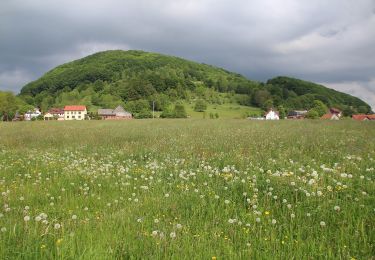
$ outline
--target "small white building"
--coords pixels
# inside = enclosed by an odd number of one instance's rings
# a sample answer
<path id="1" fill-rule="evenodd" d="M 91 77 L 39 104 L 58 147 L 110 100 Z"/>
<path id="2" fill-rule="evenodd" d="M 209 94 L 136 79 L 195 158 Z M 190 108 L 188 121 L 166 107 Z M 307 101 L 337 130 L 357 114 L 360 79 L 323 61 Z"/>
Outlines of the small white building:
<path id="1" fill-rule="evenodd" d="M 33 109 L 35 110 L 30 110 L 24 114 L 24 120 L 26 121 L 30 121 L 34 118 L 36 118 L 42 114 L 38 108 Z"/>
<path id="2" fill-rule="evenodd" d="M 273 110 L 274 109 L 270 109 L 265 115 L 265 119 L 268 120 L 279 120 L 279 114 L 278 112 Z"/>
<path id="3" fill-rule="evenodd" d="M 78 105 L 74 105 L 72 106 L 65 106 L 64 109 L 64 120 L 85 120 L 87 113 L 87 111 L 86 106 Z"/>

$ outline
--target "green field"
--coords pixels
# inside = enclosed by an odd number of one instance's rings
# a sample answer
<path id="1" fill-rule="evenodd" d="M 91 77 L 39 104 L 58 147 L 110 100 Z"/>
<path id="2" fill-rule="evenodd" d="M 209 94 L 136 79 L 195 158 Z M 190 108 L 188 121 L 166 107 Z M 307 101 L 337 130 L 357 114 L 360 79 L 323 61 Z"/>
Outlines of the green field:
<path id="1" fill-rule="evenodd" d="M 375 257 L 375 124 L 371 122 L 339 121 L 290 121 L 208 120 L 196 119 L 166 120 L 157 119 L 128 121 L 40 122 L 0 123 L 0 259 L 246 259 L 370 259 Z"/>

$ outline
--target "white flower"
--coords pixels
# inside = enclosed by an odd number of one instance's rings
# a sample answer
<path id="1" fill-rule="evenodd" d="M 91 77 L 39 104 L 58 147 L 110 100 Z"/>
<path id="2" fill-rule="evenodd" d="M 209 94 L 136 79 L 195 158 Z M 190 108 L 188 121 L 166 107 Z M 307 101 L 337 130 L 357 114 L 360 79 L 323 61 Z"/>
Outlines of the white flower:
<path id="1" fill-rule="evenodd" d="M 291 218 L 295 218 L 295 214 L 292 213 L 291 216 Z"/>
<path id="2" fill-rule="evenodd" d="M 321 227 L 325 227 L 326 225 L 327 224 L 323 221 L 321 221 L 320 224 Z"/>
<path id="3" fill-rule="evenodd" d="M 256 218 L 256 222 L 258 222 L 258 223 L 262 220 L 260 218 Z"/>
<path id="4" fill-rule="evenodd" d="M 6 232 L 7 231 L 6 227 L 2 227 L 0 230 L 2 232 Z"/>
<path id="5" fill-rule="evenodd" d="M 171 232 L 170 234 L 170 238 L 174 239 L 175 237 L 176 239 L 176 233 L 175 232 Z"/>
<path id="6" fill-rule="evenodd" d="M 309 213 L 307 213 L 306 216 L 309 217 L 312 215 Z"/>
<path id="7" fill-rule="evenodd" d="M 292 207 L 292 205 L 291 204 L 287 204 L 288 209 L 291 209 Z"/>
<path id="8" fill-rule="evenodd" d="M 336 211 L 340 211 L 340 207 L 336 205 L 335 207 L 334 205 L 334 210 Z"/>
<path id="9" fill-rule="evenodd" d="M 72 220 L 76 220 L 77 219 L 77 215 L 72 215 Z"/>
<path id="10" fill-rule="evenodd" d="M 152 230 L 152 236 L 155 237 L 158 235 L 158 231 L 154 230 L 153 232 Z"/>
<path id="11" fill-rule="evenodd" d="M 168 198 L 170 195 L 168 193 L 164 195 L 166 196 L 164 197 Z"/>
<path id="12" fill-rule="evenodd" d="M 30 220 L 30 216 L 25 216 L 24 219 L 25 222 L 28 222 Z"/>
<path id="13" fill-rule="evenodd" d="M 277 222 L 275 219 L 272 219 L 272 223 L 274 226 Z"/>
<path id="14" fill-rule="evenodd" d="M 159 219 L 154 219 L 154 223 L 159 223 Z"/>
<path id="15" fill-rule="evenodd" d="M 35 219 L 36 222 L 42 221 L 40 220 L 42 219 L 41 216 L 36 216 Z"/>
<path id="16" fill-rule="evenodd" d="M 142 220 L 143 219 L 139 218 L 137 220 L 138 223 L 142 222 Z"/>
<path id="17" fill-rule="evenodd" d="M 235 222 L 234 219 L 229 219 L 228 222 L 229 224 L 233 224 Z"/>
<path id="18" fill-rule="evenodd" d="M 54 224 L 54 229 L 56 229 L 56 230 L 61 228 L 61 225 L 59 223 L 55 223 L 57 224 Z"/>
<path id="19" fill-rule="evenodd" d="M 182 227 L 182 225 L 181 224 L 177 224 L 176 227 L 177 229 L 181 229 Z"/>
<path id="20" fill-rule="evenodd" d="M 229 200 L 225 200 L 224 202 L 225 204 L 229 204 L 231 202 Z"/>

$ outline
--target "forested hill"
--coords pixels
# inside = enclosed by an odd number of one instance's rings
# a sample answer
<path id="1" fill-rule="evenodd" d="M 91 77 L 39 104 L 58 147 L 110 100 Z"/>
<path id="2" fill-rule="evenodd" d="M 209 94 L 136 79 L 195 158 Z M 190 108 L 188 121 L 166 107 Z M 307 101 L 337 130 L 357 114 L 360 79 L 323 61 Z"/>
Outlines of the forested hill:
<path id="1" fill-rule="evenodd" d="M 349 107 L 355 110 L 370 110 L 369 106 L 358 98 L 311 83 L 289 78 L 281 77 L 270 80 L 265 84 L 249 80 L 239 74 L 229 72 L 223 69 L 170 56 L 140 51 L 125 51 L 117 50 L 97 53 L 75 61 L 61 65 L 50 71 L 36 81 L 31 82 L 22 88 L 20 97 L 30 104 L 39 106 L 44 110 L 54 106 L 61 106 L 74 103 L 86 105 L 90 108 L 105 107 L 114 107 L 119 104 L 125 104 L 139 100 L 146 102 L 156 101 L 156 109 L 161 110 L 169 104 L 181 100 L 203 99 L 210 103 L 236 102 L 242 105 L 255 106 L 265 109 L 271 106 L 283 106 L 288 109 L 309 109 L 316 98 L 329 106 L 336 106 L 340 108 Z"/>

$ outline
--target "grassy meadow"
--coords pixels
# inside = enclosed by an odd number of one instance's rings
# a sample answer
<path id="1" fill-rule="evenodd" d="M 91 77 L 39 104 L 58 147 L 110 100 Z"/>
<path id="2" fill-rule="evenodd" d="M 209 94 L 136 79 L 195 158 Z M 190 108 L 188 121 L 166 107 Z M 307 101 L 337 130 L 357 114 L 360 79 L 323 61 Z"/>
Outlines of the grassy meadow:
<path id="1" fill-rule="evenodd" d="M 156 119 L 124 121 L 40 122 L 0 123 L 0 259 L 252 259 L 373 259 L 375 254 L 375 124 L 371 122 L 337 121 L 291 121 L 205 120 L 201 119 L 173 120 Z"/>

